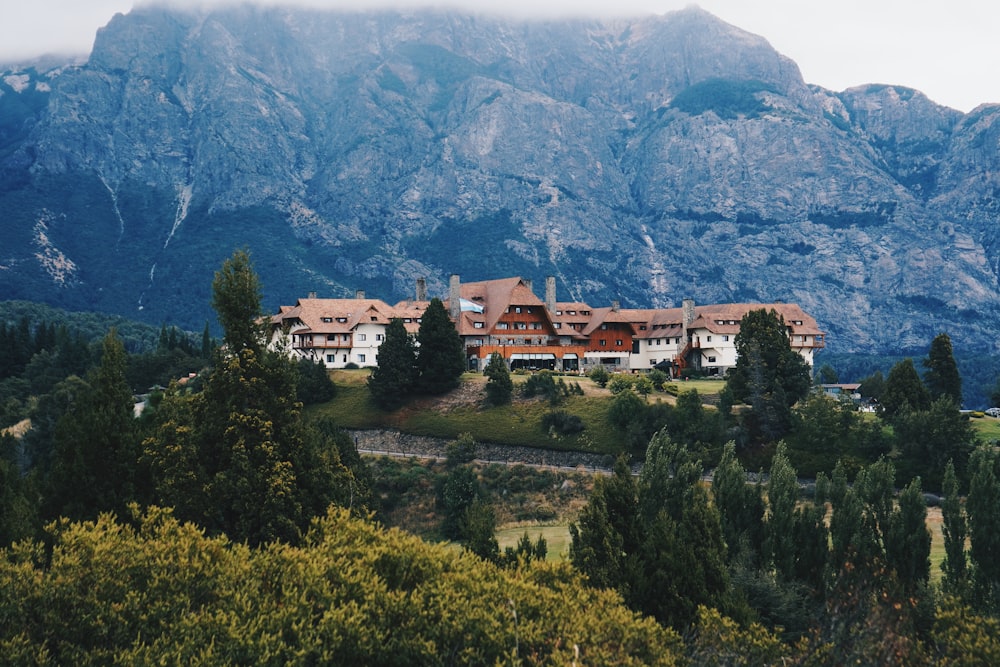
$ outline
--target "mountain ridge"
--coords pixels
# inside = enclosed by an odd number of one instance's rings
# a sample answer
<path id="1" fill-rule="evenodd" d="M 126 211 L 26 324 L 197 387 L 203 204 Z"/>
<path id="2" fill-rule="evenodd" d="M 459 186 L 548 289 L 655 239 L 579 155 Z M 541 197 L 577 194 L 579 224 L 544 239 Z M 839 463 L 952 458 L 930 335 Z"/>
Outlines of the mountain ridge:
<path id="1" fill-rule="evenodd" d="M 194 13 L 146 6 L 115 18 L 99 31 L 88 63 L 51 70 L 7 72 L 0 86 L 0 207 L 6 218 L 0 242 L 0 298 L 30 298 L 77 309 L 97 309 L 200 329 L 209 313 L 211 275 L 236 246 L 248 246 L 261 276 L 269 309 L 315 290 L 325 296 L 349 296 L 359 289 L 387 300 L 411 297 L 416 277 L 426 278 L 430 294 L 444 294 L 451 272 L 471 281 L 513 275 L 558 277 L 560 298 L 634 307 L 667 307 L 693 296 L 698 302 L 795 301 L 818 319 L 835 352 L 919 349 L 943 329 L 959 344 L 995 353 L 1000 310 L 997 184 L 1000 106 L 984 105 L 965 115 L 902 86 L 867 85 L 836 93 L 804 83 L 797 65 L 755 36 L 695 8 L 637 19 L 511 20 L 438 10 L 339 12 L 246 6 Z"/>

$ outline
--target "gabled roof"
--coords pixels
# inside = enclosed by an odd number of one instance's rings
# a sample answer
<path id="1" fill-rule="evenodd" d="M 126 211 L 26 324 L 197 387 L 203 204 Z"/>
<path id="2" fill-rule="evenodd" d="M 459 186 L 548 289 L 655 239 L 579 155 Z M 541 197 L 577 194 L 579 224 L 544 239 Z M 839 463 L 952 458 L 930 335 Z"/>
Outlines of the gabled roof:
<path id="1" fill-rule="evenodd" d="M 349 333 L 362 323 L 388 324 L 390 320 L 397 316 L 394 309 L 383 301 L 376 299 L 324 299 L 308 298 L 299 299 L 295 307 L 281 307 L 280 312 L 271 319 L 273 325 L 290 324 L 296 333 L 315 333 L 324 334 Z"/>
<path id="2" fill-rule="evenodd" d="M 540 313 L 545 316 L 544 302 L 538 298 L 520 277 L 465 283 L 460 284 L 460 299 L 483 308 L 481 314 L 472 309 L 462 309 L 456 327 L 460 335 L 474 335 L 492 331 L 503 314 L 512 306 L 527 306 L 539 308 Z M 475 329 L 474 322 L 481 322 L 483 326 Z M 450 313 L 450 299 L 444 302 Z"/>
<path id="3" fill-rule="evenodd" d="M 726 304 L 697 306 L 695 320 L 689 325 L 689 329 L 701 328 L 717 334 L 738 333 L 741 320 L 750 311 L 763 309 L 769 311 L 773 310 L 783 317 L 785 323 L 795 335 L 823 335 L 814 318 L 808 315 L 796 304 L 781 303 L 765 304 L 753 303 L 751 304 Z"/>
<path id="4" fill-rule="evenodd" d="M 629 316 L 628 312 L 615 307 L 604 307 L 594 309 L 591 317 L 583 331 L 584 334 L 589 335 L 602 324 L 609 323 L 621 323 L 628 324 L 634 333 L 637 333 L 639 329 L 633 318 Z"/>

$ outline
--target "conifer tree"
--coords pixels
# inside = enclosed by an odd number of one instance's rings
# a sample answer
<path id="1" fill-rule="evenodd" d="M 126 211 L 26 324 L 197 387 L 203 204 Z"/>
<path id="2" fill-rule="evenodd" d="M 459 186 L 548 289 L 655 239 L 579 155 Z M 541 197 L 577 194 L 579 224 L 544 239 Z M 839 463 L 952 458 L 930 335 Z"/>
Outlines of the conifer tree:
<path id="1" fill-rule="evenodd" d="M 930 408 L 931 396 L 915 369 L 912 359 L 907 358 L 894 365 L 886 379 L 881 395 L 880 401 L 882 409 L 881 415 L 891 424 L 900 416 L 908 412 L 925 411 Z"/>
<path id="2" fill-rule="evenodd" d="M 736 400 L 748 404 L 753 411 L 748 423 L 754 436 L 769 441 L 777 441 L 790 429 L 792 420 L 791 407 L 808 393 L 812 384 L 810 368 L 801 355 L 791 349 L 788 332 L 783 319 L 776 311 L 760 309 L 748 312 L 741 320 L 740 330 L 735 339 L 737 362 L 730 372 L 727 386 Z"/>
<path id="3" fill-rule="evenodd" d="M 954 356 L 950 337 L 945 333 L 941 333 L 934 338 L 931 344 L 927 358 L 922 363 L 927 370 L 924 375 L 924 381 L 933 400 L 945 395 L 952 399 L 957 406 L 962 406 L 962 380 Z"/>
<path id="4" fill-rule="evenodd" d="M 943 572 L 942 588 L 948 593 L 963 599 L 968 591 L 968 577 L 966 547 L 968 532 L 967 521 L 959 493 L 959 486 L 953 462 L 949 460 L 945 470 L 942 489 L 944 497 L 942 503 L 942 531 L 944 539 L 945 557 L 941 565 Z"/>
<path id="5" fill-rule="evenodd" d="M 392 320 L 386 328 L 385 338 L 379 347 L 377 367 L 372 370 L 367 382 L 373 401 L 383 409 L 392 410 L 402 405 L 414 390 L 417 375 L 416 356 L 414 343 L 406 331 L 402 321 L 397 318 Z"/>
<path id="6" fill-rule="evenodd" d="M 49 517 L 62 515 L 75 519 L 94 519 L 101 511 L 112 511 L 124 515 L 127 503 L 135 500 L 135 479 L 139 450 L 135 435 L 132 392 L 126 381 L 126 353 L 116 331 L 112 328 L 103 340 L 101 363 L 87 379 L 87 390 L 77 395 L 76 399 L 59 420 L 55 432 L 55 457 L 49 484 L 47 507 Z"/>
<path id="7" fill-rule="evenodd" d="M 466 367 L 465 353 L 462 341 L 441 300 L 434 297 L 422 315 L 417 338 L 417 367 L 418 371 L 417 390 L 421 393 L 433 395 L 442 394 L 458 386 L 460 378 Z"/>
<path id="8" fill-rule="evenodd" d="M 506 363 L 498 352 L 493 352 L 483 374 L 487 376 L 486 390 L 487 403 L 494 406 L 506 405 L 510 403 L 513 391 L 513 384 Z"/>

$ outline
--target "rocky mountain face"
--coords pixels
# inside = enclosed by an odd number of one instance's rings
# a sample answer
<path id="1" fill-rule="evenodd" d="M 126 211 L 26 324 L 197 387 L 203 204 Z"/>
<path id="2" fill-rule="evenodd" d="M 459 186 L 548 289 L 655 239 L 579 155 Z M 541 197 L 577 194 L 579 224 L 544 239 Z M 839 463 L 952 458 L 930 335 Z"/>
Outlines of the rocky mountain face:
<path id="1" fill-rule="evenodd" d="M 827 347 L 838 352 L 923 350 L 936 333 L 947 330 L 958 347 L 994 353 L 1000 321 L 1000 106 L 983 106 L 968 115 L 936 104 L 917 91 L 897 86 L 868 86 L 837 93 L 805 84 L 795 64 L 765 42 L 696 8 L 633 20 L 532 22 L 445 12 L 327 12 L 244 6 L 198 13 L 145 7 L 114 18 L 99 34 L 85 64 L 9 70 L 0 81 L 0 298 L 26 298 L 67 307 L 103 310 L 200 329 L 209 317 L 211 275 L 236 247 L 249 247 L 262 280 L 268 309 L 315 291 L 321 296 L 350 296 L 360 289 L 389 301 L 413 296 L 415 278 L 426 277 L 430 295 L 444 295 L 450 273 L 472 281 L 520 274 L 541 284 L 545 275 L 557 275 L 559 299 L 638 307 L 679 305 L 686 296 L 701 302 L 789 300 L 801 304 L 829 334 Z"/>

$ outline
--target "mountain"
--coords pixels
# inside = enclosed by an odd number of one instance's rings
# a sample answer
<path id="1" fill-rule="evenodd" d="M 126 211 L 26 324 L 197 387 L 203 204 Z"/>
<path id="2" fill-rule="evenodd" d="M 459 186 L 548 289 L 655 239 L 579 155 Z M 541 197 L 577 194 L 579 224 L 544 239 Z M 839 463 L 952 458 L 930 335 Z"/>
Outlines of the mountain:
<path id="1" fill-rule="evenodd" d="M 191 12 L 145 6 L 115 17 L 99 33 L 86 63 L 8 70 L 0 79 L 0 297 L 116 313 L 200 330 L 209 317 L 211 275 L 237 246 L 250 248 L 271 309 L 305 295 L 348 296 L 359 290 L 389 301 L 413 296 L 415 279 L 426 277 L 429 295 L 444 295 L 450 273 L 474 280 L 520 275 L 537 281 L 557 275 L 559 299 L 638 307 L 679 305 L 686 296 L 702 302 L 793 300 L 817 318 L 835 352 L 924 350 L 935 334 L 947 330 L 958 348 L 996 353 L 1000 326 L 1000 106 L 982 106 L 967 115 L 936 104 L 914 89 L 879 84 L 835 92 L 805 84 L 796 65 L 766 42 L 697 8 L 628 20 L 526 21 L 438 10 L 345 12 L 242 6 Z"/>

